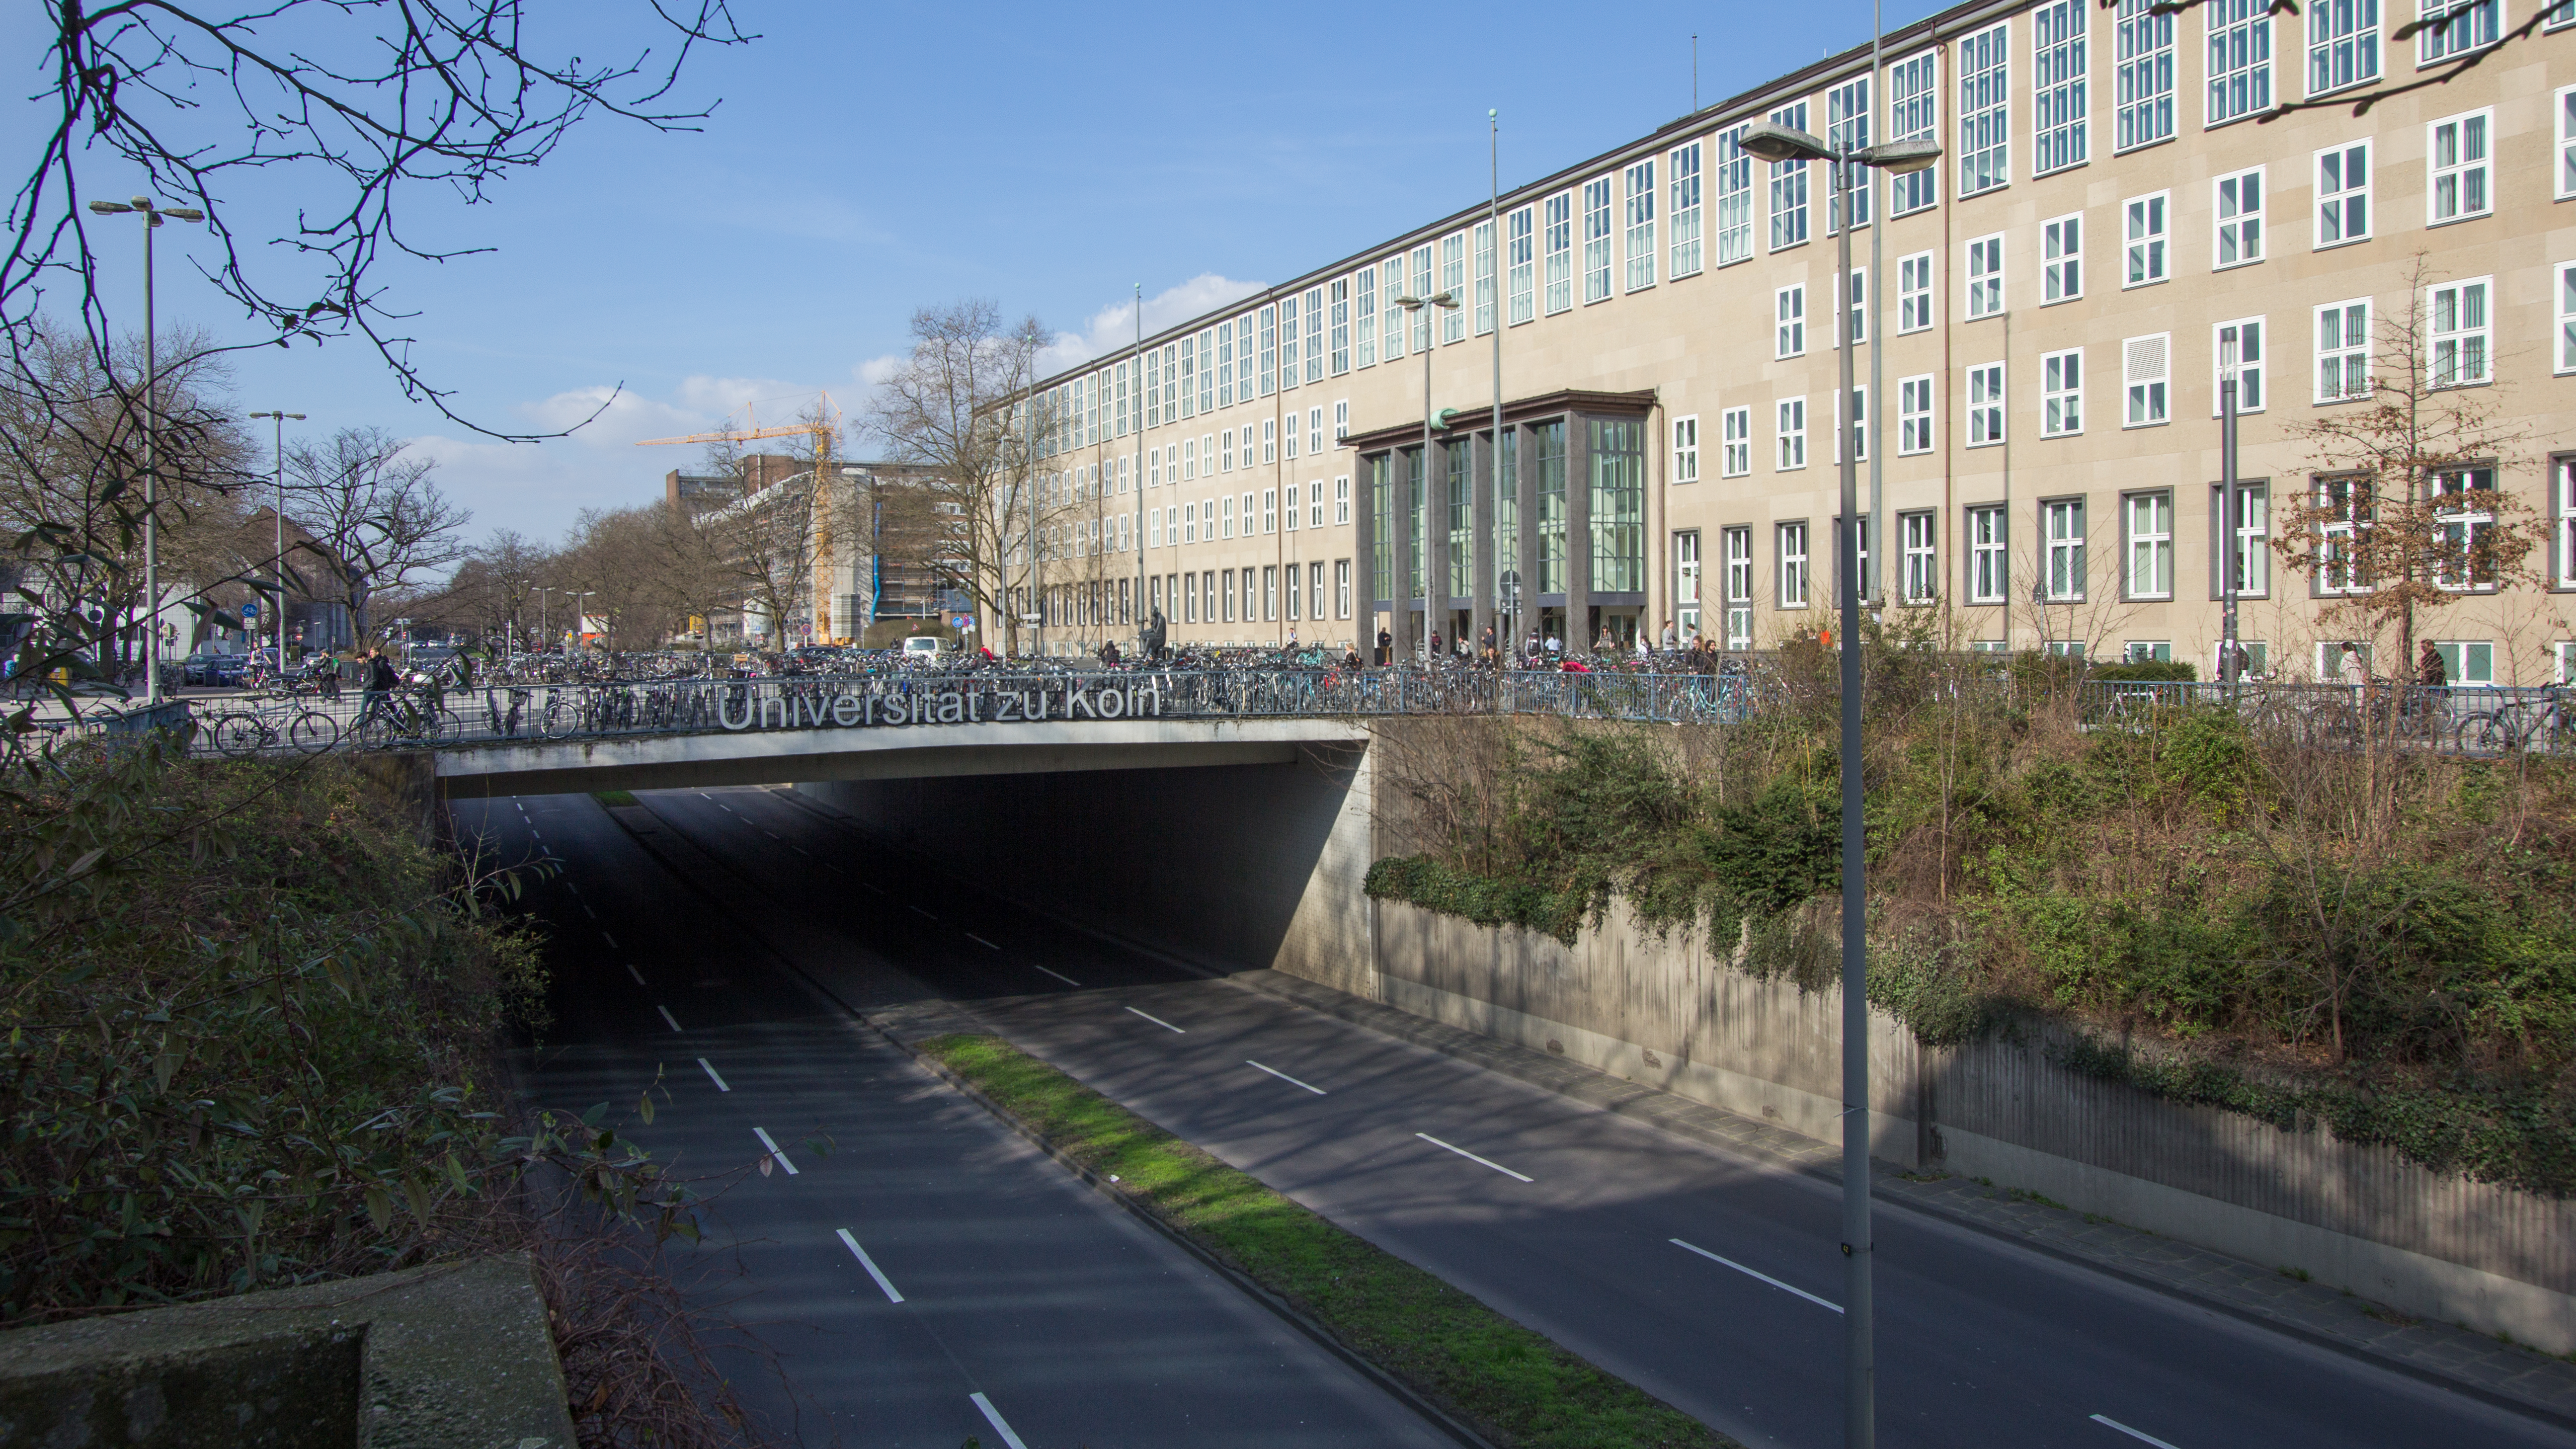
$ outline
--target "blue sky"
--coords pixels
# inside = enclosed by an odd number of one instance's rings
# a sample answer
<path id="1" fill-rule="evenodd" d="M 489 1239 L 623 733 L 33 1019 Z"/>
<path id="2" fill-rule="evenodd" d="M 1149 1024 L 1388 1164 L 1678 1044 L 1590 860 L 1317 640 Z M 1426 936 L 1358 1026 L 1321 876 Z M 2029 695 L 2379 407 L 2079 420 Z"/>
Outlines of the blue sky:
<path id="1" fill-rule="evenodd" d="M 568 426 L 621 387 L 615 407 L 575 437 L 531 445 L 485 441 L 409 402 L 359 346 L 246 353 L 235 370 L 241 405 L 312 413 L 307 429 L 383 425 L 439 459 L 444 487 L 475 514 L 473 530 L 560 536 L 581 509 L 652 500 L 663 470 L 695 462 L 696 448 L 635 448 L 634 440 L 709 428 L 748 403 L 782 421 L 823 388 L 856 416 L 871 362 L 899 353 L 914 308 L 980 295 L 1063 334 L 1063 360 L 1127 333 L 1130 285 L 1143 284 L 1149 327 L 1341 256 L 1487 194 L 1486 109 L 1501 110 L 1503 185 L 1540 177 L 1687 113 L 1692 102 L 1692 32 L 1700 33 L 1699 98 L 1708 104 L 1869 37 L 1868 4 L 1539 6 L 874 6 L 736 0 L 753 45 L 700 55 L 681 86 L 688 105 L 722 102 L 701 133 L 668 135 L 609 118 L 584 123 L 555 157 L 470 207 L 435 192 L 410 199 L 424 240 L 493 249 L 458 261 L 393 265 L 376 278 L 414 319 L 418 362 L 477 423 L 507 432 Z M 624 53 L 640 42 L 639 4 L 553 5 L 545 23 L 576 27 L 583 54 Z M 234 316 L 165 249 L 162 313 L 224 332 Z M 297 182 L 281 176 L 228 199 L 240 228 L 292 203 Z M 22 20 L 7 27 L 27 92 L 42 85 L 40 35 Z M 105 275 L 111 301 L 134 304 L 131 258 L 111 240 Z M 83 175 L 88 195 L 124 195 L 130 184 L 95 160 Z M 1932 12 L 1920 0 L 1886 11 L 1890 29 Z"/>

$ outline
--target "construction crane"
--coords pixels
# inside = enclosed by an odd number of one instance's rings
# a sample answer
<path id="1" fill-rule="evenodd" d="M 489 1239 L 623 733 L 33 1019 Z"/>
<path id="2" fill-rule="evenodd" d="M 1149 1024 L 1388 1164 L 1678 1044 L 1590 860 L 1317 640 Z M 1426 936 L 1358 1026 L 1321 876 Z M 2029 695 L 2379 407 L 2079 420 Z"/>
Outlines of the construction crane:
<path id="1" fill-rule="evenodd" d="M 662 439 L 640 440 L 636 446 L 678 445 L 749 441 L 804 435 L 813 438 L 813 468 L 818 506 L 814 511 L 814 568 L 809 587 L 813 596 L 814 636 L 819 640 L 834 639 L 828 588 L 815 586 L 833 577 L 836 560 L 830 494 L 825 490 L 833 480 L 833 443 L 841 422 L 826 390 L 820 394 L 820 404 L 809 421 L 760 427 L 750 405 L 746 404 L 746 420 L 752 425 L 740 430 L 727 429 Z M 783 647 L 786 620 L 777 621 Z"/>

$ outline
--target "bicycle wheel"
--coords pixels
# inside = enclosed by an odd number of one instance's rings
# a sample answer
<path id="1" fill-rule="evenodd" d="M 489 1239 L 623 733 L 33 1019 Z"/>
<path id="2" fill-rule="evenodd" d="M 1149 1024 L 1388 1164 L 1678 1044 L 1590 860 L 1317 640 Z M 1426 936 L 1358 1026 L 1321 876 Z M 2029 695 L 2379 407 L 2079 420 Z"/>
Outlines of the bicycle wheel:
<path id="1" fill-rule="evenodd" d="M 338 741 L 341 731 L 338 722 L 328 715 L 318 711 L 307 710 L 297 715 L 288 727 L 287 739 L 294 748 L 307 754 L 327 750 Z"/>
<path id="2" fill-rule="evenodd" d="M 2455 733 L 2455 745 L 2460 752 L 2486 755 L 2500 753 L 2509 741 L 2511 733 L 2495 712 L 2480 712 L 2463 719 Z"/>
<path id="3" fill-rule="evenodd" d="M 347 737 L 361 748 L 382 750 L 393 744 L 399 735 L 399 727 L 395 719 L 385 710 L 380 709 L 361 716 L 347 731 Z"/>
<path id="4" fill-rule="evenodd" d="M 271 736 L 265 724 L 255 716 L 244 714 L 230 714 L 213 721 L 211 732 L 218 752 L 228 757 L 240 758 L 254 755 Z"/>

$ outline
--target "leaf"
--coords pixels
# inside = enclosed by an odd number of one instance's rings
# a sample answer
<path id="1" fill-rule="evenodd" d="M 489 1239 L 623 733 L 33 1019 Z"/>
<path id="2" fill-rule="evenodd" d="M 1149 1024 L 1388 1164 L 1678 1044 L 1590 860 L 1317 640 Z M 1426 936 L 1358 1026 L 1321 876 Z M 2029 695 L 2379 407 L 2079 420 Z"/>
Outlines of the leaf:
<path id="1" fill-rule="evenodd" d="M 366 1209 L 375 1230 L 381 1234 L 390 1230 L 393 1207 L 391 1196 L 380 1186 L 371 1186 L 364 1192 Z"/>
<path id="2" fill-rule="evenodd" d="M 648 1091 L 639 1095 L 638 1112 L 643 1123 L 649 1126 L 654 1122 L 654 1108 L 650 1093 Z"/>

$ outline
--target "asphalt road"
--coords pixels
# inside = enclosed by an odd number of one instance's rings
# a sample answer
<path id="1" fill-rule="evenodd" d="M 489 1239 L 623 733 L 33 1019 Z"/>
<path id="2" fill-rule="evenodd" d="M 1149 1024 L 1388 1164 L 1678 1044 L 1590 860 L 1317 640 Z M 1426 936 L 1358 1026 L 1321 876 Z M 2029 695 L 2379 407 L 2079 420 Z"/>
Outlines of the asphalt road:
<path id="1" fill-rule="evenodd" d="M 627 1112 L 652 1089 L 656 1121 L 630 1133 L 718 1196 L 692 1289 L 759 1337 L 769 1352 L 725 1351 L 722 1365 L 781 1436 L 800 1443 L 956 1448 L 973 1436 L 986 1446 L 1245 1444 L 1271 1446 L 1455 1445 L 1373 1383 L 1089 1188 L 788 973 L 636 845 L 586 796 L 460 803 L 456 821 L 506 863 L 557 856 L 561 874 L 529 882 L 526 907 L 548 925 L 557 987 L 531 1084 L 542 1100 L 577 1112 L 604 1100 Z"/>
<path id="2" fill-rule="evenodd" d="M 654 814 L 723 867 L 724 913 L 682 899 L 587 798 L 527 801 L 587 890 L 627 881 L 618 904 L 649 919 L 657 954 L 723 963 L 670 1003 L 691 1050 L 705 1031 L 759 1052 L 763 1108 L 802 1131 L 810 1118 L 865 1155 L 933 1158 L 968 1127 L 906 1128 L 915 1117 L 956 1123 L 948 1104 L 915 1110 L 926 1080 L 791 988 L 740 943 L 753 936 L 849 1004 L 868 1007 L 932 995 L 966 1003 L 1020 1045 L 1303 1202 L 1749 1444 L 1826 1449 L 1842 1440 L 1839 1226 L 1833 1187 L 1692 1142 L 1065 928 L 982 896 L 888 853 L 829 813 L 776 793 L 748 790 L 649 794 Z M 1887 1446 L 2308 1446 L 2411 1445 L 2576 1446 L 2576 1436 L 2358 1360 L 1885 1203 L 1877 1209 L 1878 1426 Z M 565 1041 L 614 1030 L 632 1058 L 652 1051 L 647 991 L 610 983 L 595 1027 L 566 1018 Z M 976 1136 L 977 1162 L 1012 1161 L 1008 1139 Z M 889 1225 L 909 1207 L 940 1212 L 937 1195 L 889 1200 Z M 500 838 L 516 806 L 499 801 L 485 813 Z M 939 1237 L 956 1225 L 936 1216 L 907 1229 Z M 1090 1442 L 1144 1442 L 1094 1430 Z"/>

